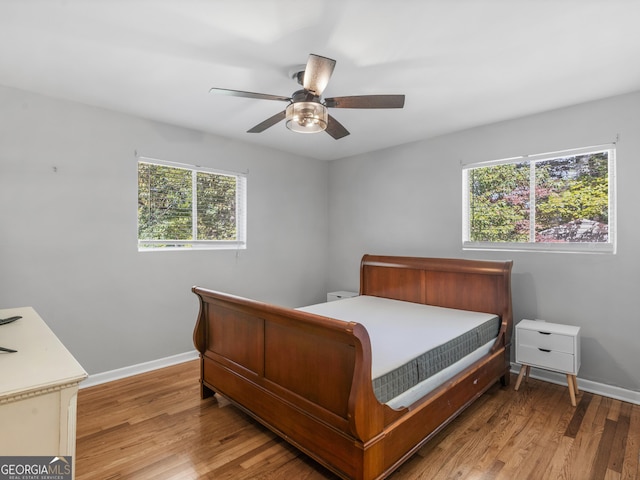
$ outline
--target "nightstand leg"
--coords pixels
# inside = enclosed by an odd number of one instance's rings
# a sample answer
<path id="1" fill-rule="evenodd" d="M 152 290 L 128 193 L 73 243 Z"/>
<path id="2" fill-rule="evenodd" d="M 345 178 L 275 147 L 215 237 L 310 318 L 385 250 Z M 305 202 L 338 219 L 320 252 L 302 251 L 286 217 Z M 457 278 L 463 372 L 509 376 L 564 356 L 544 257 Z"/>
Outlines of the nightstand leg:
<path id="1" fill-rule="evenodd" d="M 578 388 L 577 379 L 576 375 L 572 375 L 573 380 L 574 382 L 574 386 L 575 394 L 578 395 L 580 393 Z"/>
<path id="2" fill-rule="evenodd" d="M 525 383 L 528 379 L 530 366 L 526 365 L 522 365 L 519 373 L 517 381 L 515 386 L 515 390 L 516 392 L 519 388 L 521 384 L 523 377 L 526 373 L 526 378 Z"/>
<path id="3" fill-rule="evenodd" d="M 575 392 L 577 383 L 575 379 L 575 376 L 568 374 L 566 376 L 569 389 L 569 390 L 571 401 L 572 406 L 576 407 L 576 401 Z"/>

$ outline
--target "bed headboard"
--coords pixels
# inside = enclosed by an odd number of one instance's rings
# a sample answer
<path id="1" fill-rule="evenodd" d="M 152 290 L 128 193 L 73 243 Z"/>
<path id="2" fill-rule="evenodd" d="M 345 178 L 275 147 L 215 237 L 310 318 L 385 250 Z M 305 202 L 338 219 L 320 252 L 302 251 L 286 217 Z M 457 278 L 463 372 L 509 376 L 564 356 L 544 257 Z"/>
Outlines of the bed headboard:
<path id="1" fill-rule="evenodd" d="M 510 325 L 512 321 L 511 288 L 511 271 L 513 262 L 511 260 L 501 261 L 408 257 L 364 255 L 361 262 L 360 294 L 375 296 L 444 307 L 498 314 Z"/>

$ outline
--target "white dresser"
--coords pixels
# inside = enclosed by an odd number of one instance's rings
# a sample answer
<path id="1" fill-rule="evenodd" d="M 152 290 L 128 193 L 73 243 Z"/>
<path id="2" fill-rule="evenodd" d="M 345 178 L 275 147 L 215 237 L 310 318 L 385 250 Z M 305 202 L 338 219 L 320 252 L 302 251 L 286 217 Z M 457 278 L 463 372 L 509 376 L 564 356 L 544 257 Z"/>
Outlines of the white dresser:
<path id="1" fill-rule="evenodd" d="M 88 376 L 85 371 L 44 322 L 32 307 L 0 309 L 0 319 L 18 315 L 24 317 L 10 324 L 0 325 L 0 346 L 16 350 L 16 353 L 0 352 L 0 456 L 74 456 L 76 440 L 76 412 L 78 384 Z"/>
<path id="2" fill-rule="evenodd" d="M 528 377 L 531 366 L 566 374 L 572 406 L 576 406 L 576 400 L 575 396 L 578 391 L 577 376 L 580 366 L 580 327 L 541 321 L 523 320 L 516 325 L 515 333 L 516 337 L 516 362 L 522 365 L 516 384 L 515 390 L 519 389 L 524 375 Z"/>

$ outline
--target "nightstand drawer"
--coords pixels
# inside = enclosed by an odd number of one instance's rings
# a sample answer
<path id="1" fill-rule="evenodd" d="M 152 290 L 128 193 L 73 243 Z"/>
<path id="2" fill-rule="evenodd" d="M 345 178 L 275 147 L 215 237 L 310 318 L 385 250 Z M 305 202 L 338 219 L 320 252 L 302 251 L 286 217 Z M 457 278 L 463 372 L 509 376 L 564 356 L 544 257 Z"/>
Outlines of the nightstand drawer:
<path id="1" fill-rule="evenodd" d="M 572 354 L 552 350 L 548 351 L 544 351 L 537 347 L 521 344 L 517 346 L 517 362 L 523 364 L 531 365 L 531 366 L 551 369 L 557 371 L 568 373 L 576 373 L 574 363 L 576 357 Z"/>
<path id="2" fill-rule="evenodd" d="M 518 332 L 518 345 L 521 346 L 525 345 L 534 347 L 538 347 L 549 350 L 573 354 L 574 352 L 574 336 L 563 335 L 554 333 L 542 333 L 539 331 L 524 329 L 520 329 Z"/>

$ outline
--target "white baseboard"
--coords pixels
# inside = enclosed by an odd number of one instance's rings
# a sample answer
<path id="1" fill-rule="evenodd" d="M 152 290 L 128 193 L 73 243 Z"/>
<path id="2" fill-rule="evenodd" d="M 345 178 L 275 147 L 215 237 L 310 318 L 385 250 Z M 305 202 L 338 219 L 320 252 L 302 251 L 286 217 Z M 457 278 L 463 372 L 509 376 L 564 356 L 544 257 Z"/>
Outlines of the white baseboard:
<path id="1" fill-rule="evenodd" d="M 81 389 L 90 387 L 139 374 L 193 360 L 198 358 L 198 351 L 193 351 L 175 355 L 118 369 L 96 374 L 90 375 L 87 380 L 81 382 L 79 388 Z"/>
<path id="2" fill-rule="evenodd" d="M 625 389 L 618 387 L 578 378 L 578 387 L 580 390 L 615 399 L 635 404 L 640 406 L 640 392 Z M 567 382 L 566 375 L 541 369 L 531 368 L 530 377 L 556 384 L 566 386 Z M 518 374 L 520 370 L 520 365 L 512 362 L 511 367 L 512 373 Z"/>

